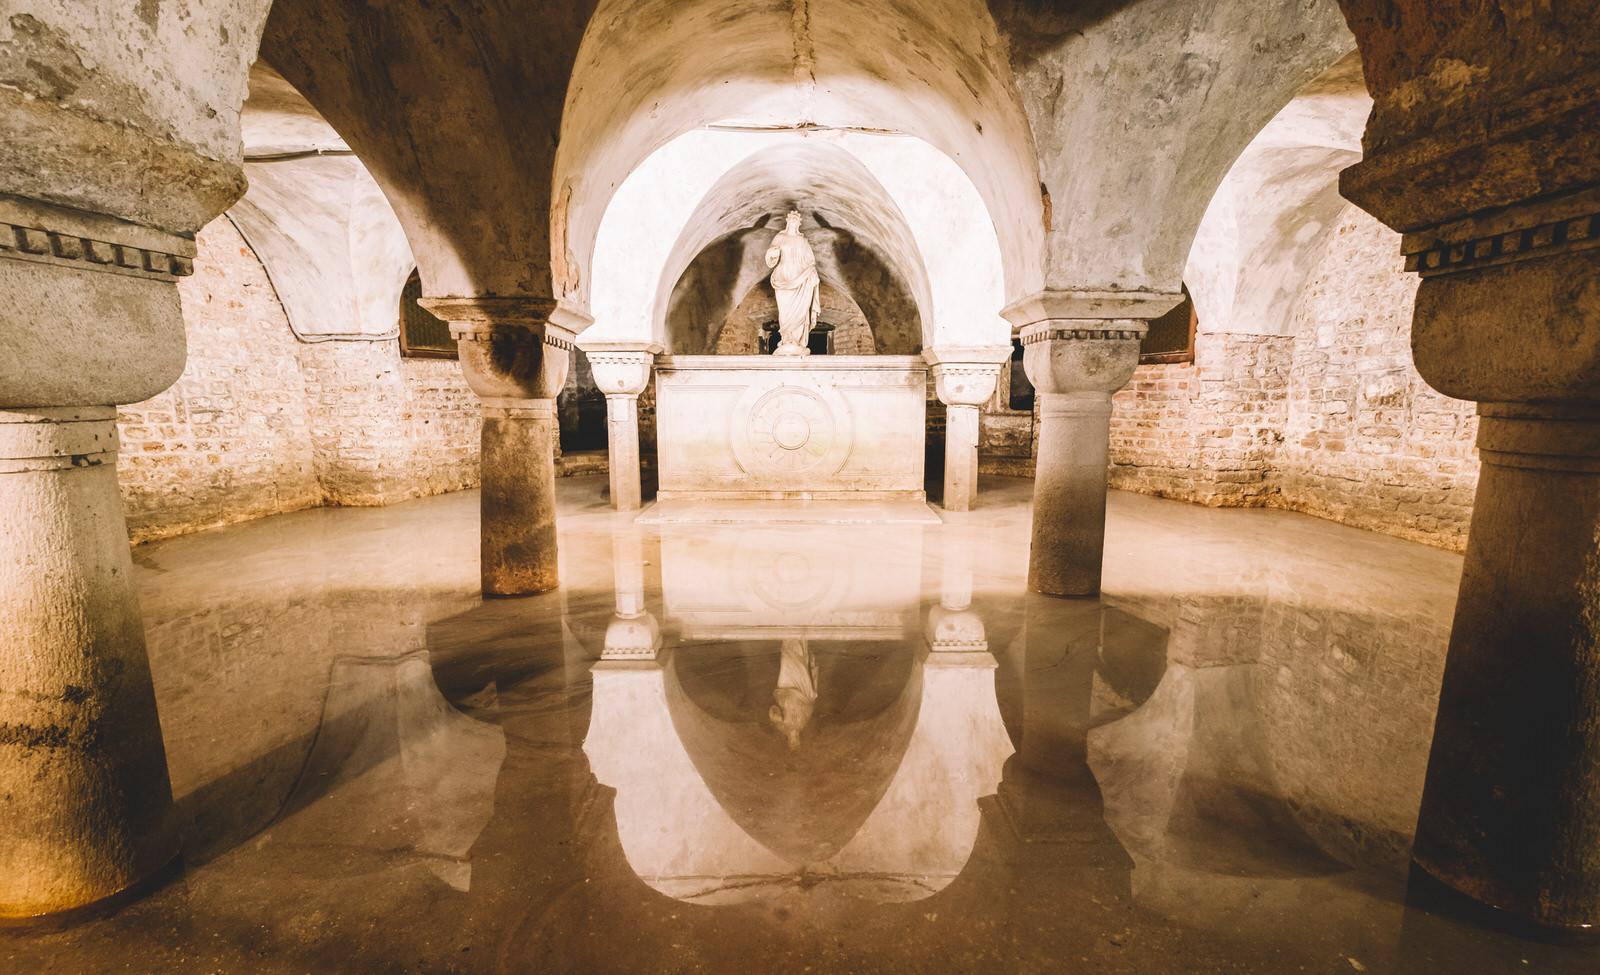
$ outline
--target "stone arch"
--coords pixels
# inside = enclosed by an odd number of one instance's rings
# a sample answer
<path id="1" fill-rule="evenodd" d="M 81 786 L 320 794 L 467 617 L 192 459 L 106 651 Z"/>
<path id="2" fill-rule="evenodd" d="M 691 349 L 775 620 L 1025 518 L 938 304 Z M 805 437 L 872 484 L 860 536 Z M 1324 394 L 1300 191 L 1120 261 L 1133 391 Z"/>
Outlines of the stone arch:
<path id="1" fill-rule="evenodd" d="M 647 159 L 614 196 L 598 235 L 591 306 L 597 336 L 620 340 L 658 341 L 664 338 L 664 316 L 678 278 L 703 251 L 728 234 L 759 230 L 766 219 L 795 205 L 819 216 L 807 220 L 808 233 L 831 236 L 845 275 L 893 269 L 897 289 L 914 298 L 921 331 L 914 342 L 894 341 L 898 349 L 937 344 L 978 345 L 1007 342 L 1008 327 L 997 313 L 1003 301 L 1002 258 L 996 234 L 975 188 L 956 165 L 934 147 L 917 139 L 855 133 L 781 133 L 706 128 L 682 136 Z M 645 276 L 656 266 L 665 269 L 657 282 Z M 876 285 L 846 280 L 856 292 Z M 742 296 L 752 278 L 732 290 Z M 748 235 L 745 246 L 767 245 Z"/>
<path id="2" fill-rule="evenodd" d="M 848 290 L 847 274 L 838 257 L 836 244 L 846 236 L 904 282 L 919 317 L 921 342 L 928 341 L 934 304 L 923 256 L 901 210 L 865 167 L 846 151 L 816 140 L 796 140 L 767 147 L 732 166 L 706 193 L 667 254 L 656 289 L 651 326 L 654 336 L 667 340 L 666 319 L 671 294 L 689 266 L 715 241 L 736 234 L 741 244 L 740 271 L 730 291 L 740 299 L 768 272 L 760 257 L 781 225 L 781 216 L 793 207 L 803 213 L 802 228 L 816 251 L 821 274 Z"/>
<path id="3" fill-rule="evenodd" d="M 623 183 L 653 155 L 701 125 L 724 122 L 789 130 L 823 128 L 905 133 L 923 139 L 955 164 L 971 183 L 998 238 L 1004 272 L 1004 297 L 1026 295 L 1039 286 L 1043 223 L 1033 139 L 988 6 L 975 0 L 939 0 L 922 4 L 862 4 L 847 0 L 813 0 L 792 4 L 731 6 L 719 0 L 601 0 L 574 64 L 556 162 L 553 209 L 560 295 L 580 305 L 590 304 L 601 225 Z M 714 52 L 704 57 L 683 58 L 687 49 Z"/>
<path id="4" fill-rule="evenodd" d="M 1289 335 L 1296 297 L 1325 252 L 1331 233 L 1348 204 L 1338 193 L 1339 172 L 1361 159 L 1360 136 L 1372 103 L 1366 91 L 1358 55 L 1350 53 L 1309 83 L 1255 136 L 1224 177 L 1199 224 L 1183 275 L 1192 293 L 1203 330 L 1262 335 Z"/>

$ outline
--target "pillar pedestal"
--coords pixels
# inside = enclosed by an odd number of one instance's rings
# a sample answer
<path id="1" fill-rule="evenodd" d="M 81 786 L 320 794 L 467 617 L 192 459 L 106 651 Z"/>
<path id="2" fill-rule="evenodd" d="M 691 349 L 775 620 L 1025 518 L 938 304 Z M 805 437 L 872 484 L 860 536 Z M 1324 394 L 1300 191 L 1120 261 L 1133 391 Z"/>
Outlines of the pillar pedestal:
<path id="1" fill-rule="evenodd" d="M 559 584 L 555 505 L 554 453 L 557 441 L 555 400 L 565 381 L 574 332 L 551 320 L 560 314 L 555 301 L 533 298 L 423 298 L 420 303 L 448 323 L 459 344 L 463 374 L 481 402 L 483 411 L 481 466 L 481 575 L 484 596 L 523 596 L 550 590 Z"/>
<path id="2" fill-rule="evenodd" d="M 648 385 L 653 369 L 655 357 L 664 347 L 655 343 L 595 341 L 582 343 L 581 347 L 587 356 L 598 388 L 606 395 L 608 415 L 608 443 L 610 487 L 613 507 L 619 511 L 638 511 L 642 503 L 638 417 L 638 398 Z"/>
<path id="3" fill-rule="evenodd" d="M 113 897 L 157 873 L 178 855 L 179 844 L 173 805 L 117 479 L 115 409 L 108 406 L 0 411 L 0 615 L 0 790 L 0 922 L 81 909 Z"/>
<path id="4" fill-rule="evenodd" d="M 1040 400 L 1029 580 L 1030 589 L 1054 596 L 1094 596 L 1100 592 L 1104 543 L 1111 395 L 1129 381 L 1138 363 L 1139 348 L 1150 319 L 1161 316 L 1182 301 L 1182 294 L 1080 291 L 1040 293 L 1009 306 L 1001 313 L 1021 330 L 1025 368 Z"/>
<path id="5" fill-rule="evenodd" d="M 937 394 L 946 407 L 946 441 L 943 507 L 949 511 L 968 511 L 976 495 L 980 423 L 979 408 L 992 398 L 1002 364 L 1009 361 L 1011 350 L 1005 346 L 963 348 L 928 348 L 923 353 L 935 381 Z"/>

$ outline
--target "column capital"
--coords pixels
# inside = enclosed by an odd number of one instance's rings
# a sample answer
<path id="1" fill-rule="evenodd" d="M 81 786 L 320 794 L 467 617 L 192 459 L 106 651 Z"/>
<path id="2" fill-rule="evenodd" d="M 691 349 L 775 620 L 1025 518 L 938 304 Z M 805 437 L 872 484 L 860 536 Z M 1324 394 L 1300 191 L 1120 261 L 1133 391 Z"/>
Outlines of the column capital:
<path id="1" fill-rule="evenodd" d="M 1085 290 L 1045 290 L 1015 301 L 1001 310 L 1000 315 L 1018 329 L 1045 322 L 1115 320 L 1145 321 L 1159 318 L 1179 305 L 1184 298 L 1181 292 Z"/>
<path id="2" fill-rule="evenodd" d="M 1147 322 L 1137 319 L 1043 320 L 1023 328 L 1020 337 L 1024 350 L 1024 365 L 1030 380 L 1042 395 L 1097 393 L 1108 396 L 1129 382 L 1138 363 L 1140 342 L 1148 329 Z"/>
<path id="3" fill-rule="evenodd" d="M 558 303 L 552 299 L 524 296 L 516 297 L 424 297 L 418 303 L 449 324 L 452 336 L 458 340 L 461 366 L 470 387 L 484 401 L 554 399 L 563 387 L 575 333 L 558 321 L 564 317 Z"/>
<path id="4" fill-rule="evenodd" d="M 971 347 L 925 348 L 922 354 L 935 381 L 937 393 L 941 402 L 951 406 L 981 406 L 993 396 L 996 382 L 1003 364 L 1009 360 L 1012 353 L 1010 346 L 977 346 Z"/>
<path id="5" fill-rule="evenodd" d="M 665 349 L 659 342 L 598 340 L 578 343 L 587 356 L 598 389 L 607 396 L 638 396 L 647 386 L 653 369 L 655 357 Z"/>
<path id="6" fill-rule="evenodd" d="M 130 403 L 150 398 L 170 386 L 181 375 L 185 361 L 184 330 L 176 281 L 193 273 L 196 247 L 193 237 L 160 231 L 105 214 L 84 211 L 14 195 L 0 194 L 0 264 L 7 272 L 0 280 L 0 307 L 4 307 L 9 355 L 0 356 L 0 409 Z"/>

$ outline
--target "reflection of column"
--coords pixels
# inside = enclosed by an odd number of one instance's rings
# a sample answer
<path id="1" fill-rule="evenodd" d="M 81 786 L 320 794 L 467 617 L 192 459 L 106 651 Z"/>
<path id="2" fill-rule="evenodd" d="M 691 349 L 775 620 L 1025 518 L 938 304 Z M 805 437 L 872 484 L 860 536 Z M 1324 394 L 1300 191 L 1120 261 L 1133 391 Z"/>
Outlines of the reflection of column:
<path id="1" fill-rule="evenodd" d="M 423 298 L 420 303 L 449 324 L 458 342 L 463 373 L 481 402 L 483 413 L 481 465 L 481 570 L 483 593 L 488 596 L 519 596 L 545 591 L 558 586 L 555 510 L 554 453 L 557 435 L 555 400 L 565 380 L 573 333 L 550 319 L 557 310 L 553 300 L 531 298 Z"/>
<path id="2" fill-rule="evenodd" d="M 970 526 L 946 525 L 943 530 L 940 603 L 929 611 L 926 634 L 931 650 L 937 653 L 987 653 L 988 645 L 983 620 L 971 608 L 974 572 L 975 544 Z"/>
<path id="3" fill-rule="evenodd" d="M 613 552 L 616 611 L 605 635 L 603 659 L 641 659 L 654 660 L 661 645 L 660 628 L 655 618 L 646 610 L 642 534 L 638 527 L 632 524 L 615 529 L 613 536 Z"/>
<path id="4" fill-rule="evenodd" d="M 927 348 L 923 354 L 931 369 L 939 399 L 947 406 L 945 469 L 943 505 L 947 511 L 968 511 L 975 495 L 978 468 L 979 408 L 992 397 L 1002 363 L 1010 360 L 1010 347 Z"/>
<path id="5" fill-rule="evenodd" d="M 1111 395 L 1127 383 L 1137 365 L 1140 341 L 1147 328 L 1145 319 L 1159 316 L 1182 300 L 1179 295 L 1080 293 L 1043 294 L 1007 308 L 1007 318 L 1023 326 L 1024 365 L 1039 395 L 1040 426 L 1034 497 L 1029 587 L 1052 596 L 1087 596 L 1099 593 L 1103 557 Z"/>
<path id="6" fill-rule="evenodd" d="M 638 398 L 650 381 L 655 355 L 662 351 L 662 346 L 656 343 L 596 341 L 581 344 L 589 360 L 597 387 L 606 395 L 608 415 L 608 441 L 610 486 L 613 506 L 620 511 L 636 510 L 641 506 L 640 453 L 638 422 Z"/>

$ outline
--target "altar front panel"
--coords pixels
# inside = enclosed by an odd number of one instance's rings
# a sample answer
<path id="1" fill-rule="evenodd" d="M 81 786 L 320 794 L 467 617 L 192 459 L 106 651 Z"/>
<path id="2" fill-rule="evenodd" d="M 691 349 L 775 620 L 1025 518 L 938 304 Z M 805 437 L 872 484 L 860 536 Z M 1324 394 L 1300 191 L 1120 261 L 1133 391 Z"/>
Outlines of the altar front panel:
<path id="1" fill-rule="evenodd" d="M 661 356 L 656 369 L 659 498 L 774 499 L 885 498 L 924 499 L 926 367 L 920 356 Z"/>

